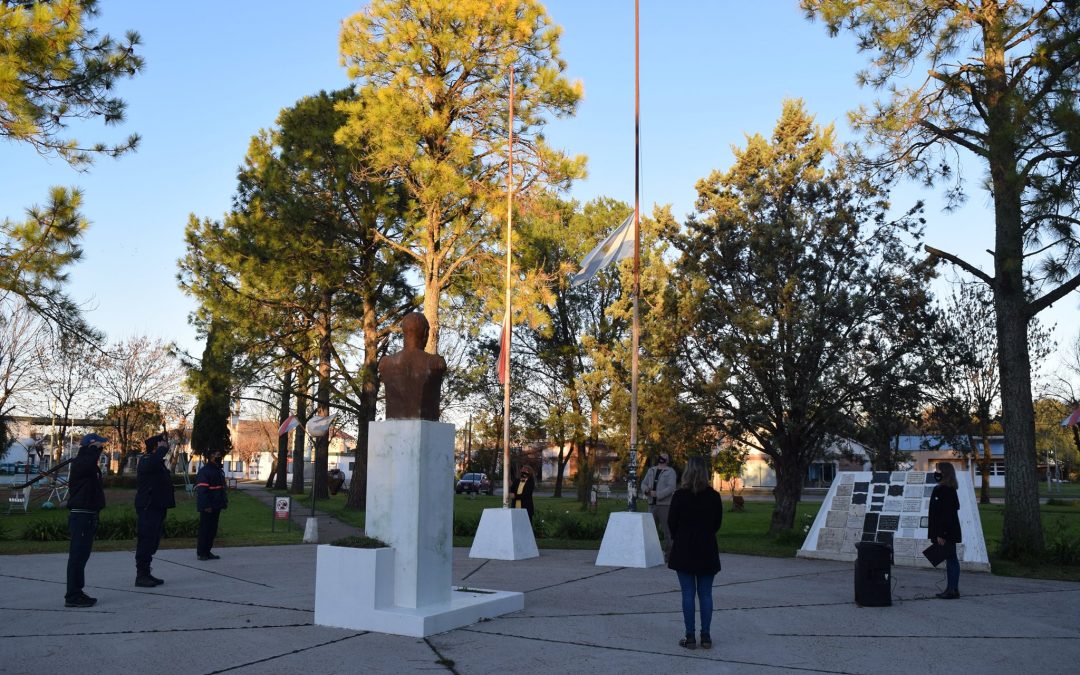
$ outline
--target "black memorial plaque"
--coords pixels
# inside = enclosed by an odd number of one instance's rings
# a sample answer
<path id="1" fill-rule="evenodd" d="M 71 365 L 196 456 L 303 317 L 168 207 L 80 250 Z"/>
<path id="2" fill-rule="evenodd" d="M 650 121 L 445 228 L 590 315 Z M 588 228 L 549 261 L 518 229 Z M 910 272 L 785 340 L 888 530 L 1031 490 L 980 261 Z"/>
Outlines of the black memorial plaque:
<path id="1" fill-rule="evenodd" d="M 904 486 L 901 484 L 890 484 L 888 490 L 888 494 L 891 496 L 902 496 L 904 492 Z"/>
<path id="2" fill-rule="evenodd" d="M 852 496 L 851 504 L 865 504 L 867 500 L 867 493 L 857 493 Z"/>
<path id="3" fill-rule="evenodd" d="M 899 527 L 900 516 L 895 515 L 883 515 L 879 517 L 878 526 L 879 530 L 887 530 L 896 531 Z"/>
<path id="4" fill-rule="evenodd" d="M 872 483 L 888 483 L 890 480 L 890 472 L 874 472 L 872 475 Z"/>
<path id="5" fill-rule="evenodd" d="M 858 493 L 859 492 L 864 492 L 862 493 L 868 492 L 869 486 L 869 482 L 856 482 L 854 485 L 854 492 Z"/>
<path id="6" fill-rule="evenodd" d="M 879 515 L 875 513 L 868 513 L 864 516 L 863 527 L 863 532 L 873 532 L 877 530 L 878 521 Z"/>
<path id="7" fill-rule="evenodd" d="M 885 494 L 888 486 L 884 484 L 875 484 L 873 488 L 873 493 L 876 495 L 880 494 L 881 495 Z"/>
<path id="8" fill-rule="evenodd" d="M 893 542 L 894 533 L 885 531 L 879 531 L 876 536 L 876 540 L 878 543 L 885 544 L 892 546 Z"/>

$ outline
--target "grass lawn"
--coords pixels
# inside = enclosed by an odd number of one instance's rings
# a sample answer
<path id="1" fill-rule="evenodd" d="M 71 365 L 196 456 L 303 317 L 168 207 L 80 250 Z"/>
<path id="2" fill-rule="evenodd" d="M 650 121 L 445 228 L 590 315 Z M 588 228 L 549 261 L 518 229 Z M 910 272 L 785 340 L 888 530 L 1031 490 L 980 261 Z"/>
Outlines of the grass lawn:
<path id="1" fill-rule="evenodd" d="M 229 507 L 221 515 L 215 547 L 296 544 L 302 541 L 302 531 L 294 527 L 291 532 L 284 532 L 284 524 L 278 523 L 271 533 L 272 510 L 254 498 L 239 491 L 229 493 Z M 68 541 L 28 541 L 21 538 L 27 525 L 40 520 L 52 520 L 66 524 L 68 513 L 66 509 L 43 510 L 38 507 L 25 514 L 0 516 L 0 554 L 58 553 L 68 551 Z M 102 513 L 103 518 L 116 517 L 124 512 L 133 513 L 134 489 L 110 489 L 105 491 L 107 507 Z M 197 518 L 193 499 L 180 490 L 176 492 L 177 507 L 169 511 L 168 518 Z M 134 550 L 135 539 L 109 540 L 98 539 L 94 543 L 94 551 Z M 160 548 L 164 549 L 195 548 L 197 542 L 192 538 L 162 539 Z"/>

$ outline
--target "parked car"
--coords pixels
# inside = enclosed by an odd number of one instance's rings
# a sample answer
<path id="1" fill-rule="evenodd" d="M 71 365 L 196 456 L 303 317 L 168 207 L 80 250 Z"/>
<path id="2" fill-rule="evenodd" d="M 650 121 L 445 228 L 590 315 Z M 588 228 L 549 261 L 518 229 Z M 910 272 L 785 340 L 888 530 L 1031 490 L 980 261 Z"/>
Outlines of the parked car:
<path id="1" fill-rule="evenodd" d="M 492 483 L 485 473 L 465 473 L 456 484 L 455 491 L 458 495 L 464 492 L 477 493 L 483 492 L 492 496 L 494 489 Z"/>

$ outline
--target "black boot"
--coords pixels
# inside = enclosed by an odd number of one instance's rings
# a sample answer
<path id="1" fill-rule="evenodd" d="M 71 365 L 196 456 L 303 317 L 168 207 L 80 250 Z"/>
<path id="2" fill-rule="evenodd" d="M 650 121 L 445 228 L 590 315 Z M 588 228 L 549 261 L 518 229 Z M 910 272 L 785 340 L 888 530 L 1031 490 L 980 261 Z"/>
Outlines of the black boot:
<path id="1" fill-rule="evenodd" d="M 151 575 L 151 571 L 149 567 L 144 569 L 138 569 L 135 584 L 138 587 L 155 587 L 164 583 L 164 581 Z"/>

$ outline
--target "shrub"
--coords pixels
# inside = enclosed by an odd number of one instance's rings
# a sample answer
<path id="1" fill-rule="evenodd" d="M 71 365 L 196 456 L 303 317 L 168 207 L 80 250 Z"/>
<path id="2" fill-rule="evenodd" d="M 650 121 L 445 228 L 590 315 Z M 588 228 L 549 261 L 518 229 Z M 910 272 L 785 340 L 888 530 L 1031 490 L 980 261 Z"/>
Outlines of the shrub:
<path id="1" fill-rule="evenodd" d="M 537 533 L 539 537 L 579 540 L 602 540 L 606 525 L 605 520 L 594 514 L 577 514 L 565 511 L 561 513 L 552 513 L 544 514 L 537 524 Z"/>
<path id="2" fill-rule="evenodd" d="M 172 517 L 171 515 L 165 520 L 163 535 L 166 538 L 194 538 L 198 536 L 199 522 L 199 517 Z"/>
<path id="3" fill-rule="evenodd" d="M 453 532 L 454 536 L 474 536 L 479 525 L 479 517 L 468 517 L 455 515 L 453 522 Z"/>
<path id="4" fill-rule="evenodd" d="M 1080 507 L 1080 500 L 1074 499 L 1052 498 L 1047 500 L 1046 505 L 1051 506 Z"/>
<path id="5" fill-rule="evenodd" d="M 33 541 L 63 541 L 69 539 L 68 527 L 66 519 L 53 518 L 37 520 L 27 525 L 23 532 L 23 539 Z"/>
<path id="6" fill-rule="evenodd" d="M 1060 516 L 1056 522 L 1055 529 L 1047 541 L 1046 549 L 1048 560 L 1061 565 L 1080 565 L 1080 536 L 1070 534 L 1064 518 Z"/>
<path id="7" fill-rule="evenodd" d="M 102 540 L 123 540 L 136 538 L 137 532 L 137 521 L 134 511 L 126 511 L 99 520 L 98 530 L 95 538 Z"/>
<path id="8" fill-rule="evenodd" d="M 359 548 L 367 549 L 382 548 L 388 547 L 388 545 L 380 540 L 372 537 L 362 536 L 348 536 L 331 542 L 332 546 Z"/>

